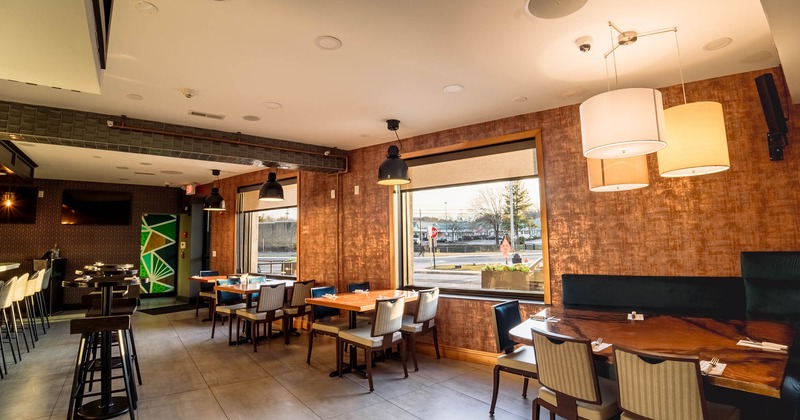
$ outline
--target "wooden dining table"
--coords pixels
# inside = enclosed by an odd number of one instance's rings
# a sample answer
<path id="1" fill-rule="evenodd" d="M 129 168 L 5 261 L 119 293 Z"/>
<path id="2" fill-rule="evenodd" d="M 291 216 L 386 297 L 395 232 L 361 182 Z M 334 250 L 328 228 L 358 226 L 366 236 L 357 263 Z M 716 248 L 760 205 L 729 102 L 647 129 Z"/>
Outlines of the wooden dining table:
<path id="1" fill-rule="evenodd" d="M 306 303 L 313 305 L 317 305 L 335 308 L 348 311 L 349 318 L 348 325 L 351 329 L 357 327 L 357 313 L 374 310 L 376 305 L 376 299 L 383 298 L 391 298 L 399 296 L 403 296 L 406 302 L 417 301 L 419 292 L 406 290 L 389 290 L 371 290 L 365 293 L 356 292 L 337 294 L 334 298 L 322 297 L 306 298 Z M 343 373 L 348 373 L 354 371 L 364 374 L 357 366 L 357 358 L 355 350 L 352 347 L 349 352 L 350 356 L 350 363 L 343 367 Z M 338 370 L 330 373 L 330 377 L 338 376 Z"/>
<path id="2" fill-rule="evenodd" d="M 258 283 L 242 284 L 216 285 L 214 289 L 222 292 L 226 292 L 240 294 L 244 296 L 246 301 L 246 307 L 251 308 L 252 306 L 254 294 L 259 293 L 261 286 L 266 285 L 273 285 L 283 283 L 286 285 L 287 295 L 287 301 L 290 296 L 289 293 L 294 286 L 295 280 L 268 280 Z"/>
<path id="3" fill-rule="evenodd" d="M 697 356 L 702 360 L 709 360 L 716 357 L 727 366 L 720 376 L 705 375 L 706 382 L 713 385 L 771 397 L 779 399 L 788 359 L 788 352 L 760 349 L 737 345 L 738 340 L 752 340 L 791 345 L 796 333 L 794 328 L 786 324 L 776 322 L 745 320 L 724 320 L 707 318 L 644 314 L 644 320 L 636 321 L 628 319 L 628 314 L 624 313 L 550 307 L 535 315 L 546 319 L 528 319 L 511 329 L 509 333 L 511 339 L 520 343 L 532 345 L 532 328 L 569 336 L 595 339 L 602 338 L 604 343 L 651 352 L 687 356 Z M 614 364 L 612 347 L 595 352 L 595 358 Z"/>

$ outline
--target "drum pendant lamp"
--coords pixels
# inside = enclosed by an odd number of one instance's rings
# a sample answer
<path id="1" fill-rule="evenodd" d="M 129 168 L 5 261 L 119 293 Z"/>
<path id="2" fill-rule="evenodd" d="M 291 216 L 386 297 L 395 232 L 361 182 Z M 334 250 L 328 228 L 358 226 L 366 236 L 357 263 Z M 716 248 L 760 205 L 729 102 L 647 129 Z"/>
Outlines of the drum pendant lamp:
<path id="1" fill-rule="evenodd" d="M 269 172 L 267 179 L 261 186 L 259 192 L 259 201 L 268 201 L 273 202 L 280 201 L 284 201 L 284 192 L 281 184 L 277 182 L 276 176 L 276 172 Z"/>

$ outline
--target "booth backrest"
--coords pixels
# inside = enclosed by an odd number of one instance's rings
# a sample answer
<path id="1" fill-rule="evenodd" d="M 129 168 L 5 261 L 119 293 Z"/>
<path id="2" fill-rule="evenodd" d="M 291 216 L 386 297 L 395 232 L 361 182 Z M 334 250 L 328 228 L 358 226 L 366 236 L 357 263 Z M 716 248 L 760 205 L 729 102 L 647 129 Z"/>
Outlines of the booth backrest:
<path id="1" fill-rule="evenodd" d="M 789 322 L 796 325 L 800 325 L 800 252 L 741 252 L 741 266 L 747 298 L 747 317 L 754 319 L 768 319 Z"/>
<path id="2" fill-rule="evenodd" d="M 730 319 L 744 319 L 746 315 L 744 281 L 739 277 L 704 277 L 596 275 L 564 274 L 562 278 L 562 298 L 564 307 L 602 310 L 635 311 L 645 314 L 665 314 Z"/>

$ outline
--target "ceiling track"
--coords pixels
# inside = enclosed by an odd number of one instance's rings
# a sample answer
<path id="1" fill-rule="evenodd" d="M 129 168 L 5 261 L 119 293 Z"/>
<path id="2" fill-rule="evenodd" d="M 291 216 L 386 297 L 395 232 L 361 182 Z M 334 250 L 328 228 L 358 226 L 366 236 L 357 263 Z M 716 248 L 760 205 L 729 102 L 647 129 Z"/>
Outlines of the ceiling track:
<path id="1" fill-rule="evenodd" d="M 320 156 L 343 160 L 344 164 L 344 169 L 338 172 L 331 173 L 331 175 L 346 173 L 349 171 L 349 158 L 346 156 L 334 155 L 335 149 L 323 152 L 304 150 L 242 141 L 238 139 L 234 140 L 210 136 L 153 129 L 142 127 L 131 126 L 126 124 L 126 116 L 122 115 L 119 123 L 112 120 L 107 121 L 109 128 L 113 129 L 124 130 L 154 134 L 190 138 L 221 143 L 252 147 L 302 154 Z M 236 135 L 242 135 L 238 131 Z"/>

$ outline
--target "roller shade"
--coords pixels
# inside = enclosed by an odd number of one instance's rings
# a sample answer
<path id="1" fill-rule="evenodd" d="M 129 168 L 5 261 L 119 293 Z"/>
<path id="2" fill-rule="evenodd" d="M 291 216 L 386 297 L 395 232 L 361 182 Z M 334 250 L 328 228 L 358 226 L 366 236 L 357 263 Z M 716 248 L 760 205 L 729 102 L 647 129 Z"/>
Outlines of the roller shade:
<path id="1" fill-rule="evenodd" d="M 516 142 L 411 159 L 407 159 L 411 183 L 401 186 L 401 190 L 408 191 L 446 186 L 462 185 L 530 177 L 538 175 L 534 139 L 529 139 Z"/>

